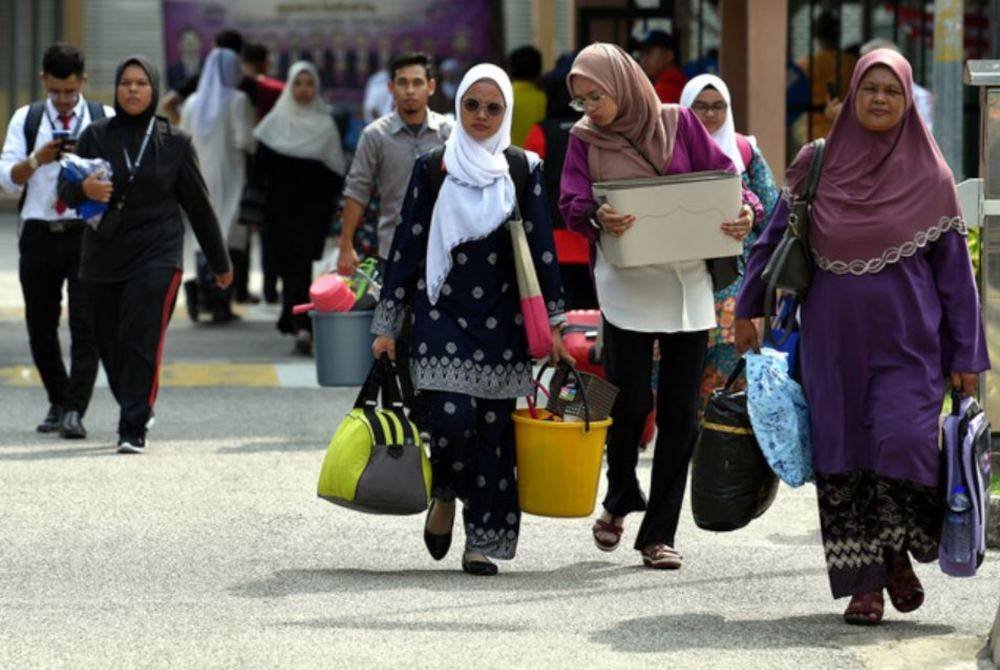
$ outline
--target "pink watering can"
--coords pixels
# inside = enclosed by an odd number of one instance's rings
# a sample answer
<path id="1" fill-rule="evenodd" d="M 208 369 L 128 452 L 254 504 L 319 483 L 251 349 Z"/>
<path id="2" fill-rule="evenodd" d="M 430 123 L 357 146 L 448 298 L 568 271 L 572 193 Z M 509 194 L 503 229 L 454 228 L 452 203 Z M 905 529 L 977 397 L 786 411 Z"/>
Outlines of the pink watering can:
<path id="1" fill-rule="evenodd" d="M 322 275 L 313 282 L 310 288 L 310 303 L 293 306 L 293 314 L 299 315 L 314 310 L 318 312 L 346 312 L 351 310 L 355 302 L 355 296 L 345 281 L 343 277 L 335 273 Z"/>

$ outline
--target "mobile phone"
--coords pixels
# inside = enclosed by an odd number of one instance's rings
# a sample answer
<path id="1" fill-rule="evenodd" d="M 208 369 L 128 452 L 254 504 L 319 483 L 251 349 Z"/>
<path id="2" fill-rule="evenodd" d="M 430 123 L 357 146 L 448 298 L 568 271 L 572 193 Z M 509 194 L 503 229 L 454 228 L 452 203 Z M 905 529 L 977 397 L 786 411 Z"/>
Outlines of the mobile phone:
<path id="1" fill-rule="evenodd" d="M 53 141 L 57 140 L 60 141 L 60 152 L 65 151 L 68 144 L 73 144 L 72 134 L 70 131 L 62 130 L 53 130 Z"/>
<path id="2" fill-rule="evenodd" d="M 834 99 L 839 98 L 839 91 L 837 86 L 835 82 L 827 82 L 826 87 L 828 96 L 831 100 Z"/>

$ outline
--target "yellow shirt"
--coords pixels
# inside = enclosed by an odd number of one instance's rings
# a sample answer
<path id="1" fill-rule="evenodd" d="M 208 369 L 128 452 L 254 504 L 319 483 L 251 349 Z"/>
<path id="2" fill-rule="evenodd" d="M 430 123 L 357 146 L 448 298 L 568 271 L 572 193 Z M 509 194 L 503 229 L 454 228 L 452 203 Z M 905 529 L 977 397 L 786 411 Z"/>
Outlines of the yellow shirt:
<path id="1" fill-rule="evenodd" d="M 544 119 L 546 108 L 546 94 L 531 82 L 518 80 L 512 82 L 514 97 L 514 103 L 511 134 L 511 140 L 513 145 L 521 147 L 526 140 L 532 126 Z"/>

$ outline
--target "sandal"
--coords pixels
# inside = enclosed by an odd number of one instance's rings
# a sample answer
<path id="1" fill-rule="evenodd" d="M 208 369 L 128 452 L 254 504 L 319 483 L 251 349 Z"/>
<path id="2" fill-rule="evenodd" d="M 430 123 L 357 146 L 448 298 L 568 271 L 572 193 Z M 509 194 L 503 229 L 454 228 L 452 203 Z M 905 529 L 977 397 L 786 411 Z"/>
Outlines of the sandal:
<path id="1" fill-rule="evenodd" d="M 668 545 L 660 543 L 647 546 L 641 552 L 644 565 L 654 569 L 666 569 L 675 570 L 681 568 L 683 558 L 678 552 Z"/>
<path id="2" fill-rule="evenodd" d="M 882 592 L 876 592 L 857 594 L 853 596 L 843 616 L 846 623 L 853 625 L 874 626 L 881 623 L 884 613 L 884 598 Z"/>
<path id="3" fill-rule="evenodd" d="M 611 552 L 617 549 L 620 543 L 622 536 L 624 530 L 622 526 L 605 521 L 601 519 L 597 519 L 592 528 L 593 539 L 598 549 L 605 552 Z M 609 542 L 600 538 L 598 533 L 611 535 L 615 538 L 613 542 Z"/>
<path id="4" fill-rule="evenodd" d="M 887 590 L 893 607 L 900 613 L 907 613 L 912 612 L 919 608 L 924 602 L 924 591 L 921 583 L 914 572 L 908 557 L 905 553 L 895 559 L 889 572 L 889 584 Z"/>

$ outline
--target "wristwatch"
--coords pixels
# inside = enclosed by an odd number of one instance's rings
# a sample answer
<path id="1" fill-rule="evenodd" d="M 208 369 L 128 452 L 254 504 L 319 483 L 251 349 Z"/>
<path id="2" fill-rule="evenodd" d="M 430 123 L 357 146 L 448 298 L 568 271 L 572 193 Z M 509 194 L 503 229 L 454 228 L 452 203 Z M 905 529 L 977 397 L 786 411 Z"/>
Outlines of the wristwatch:
<path id="1" fill-rule="evenodd" d="M 34 152 L 32 152 L 27 159 L 29 166 L 33 171 L 38 171 L 40 164 L 36 157 Z"/>

